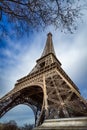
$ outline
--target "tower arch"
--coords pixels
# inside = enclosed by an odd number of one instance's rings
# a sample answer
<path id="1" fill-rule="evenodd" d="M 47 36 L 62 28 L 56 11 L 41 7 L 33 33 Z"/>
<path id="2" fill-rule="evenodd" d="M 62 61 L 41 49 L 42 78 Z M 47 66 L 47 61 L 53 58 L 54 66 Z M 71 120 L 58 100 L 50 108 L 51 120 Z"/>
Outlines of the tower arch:
<path id="1" fill-rule="evenodd" d="M 39 117 L 40 113 L 44 110 L 42 110 L 43 106 L 43 102 L 44 96 L 42 87 L 37 84 L 33 84 L 29 86 L 28 86 L 25 88 L 21 89 L 21 90 L 16 92 L 9 96 L 9 94 L 7 98 L 7 95 L 5 100 L 5 97 L 3 102 L 2 100 L 2 103 L 0 105 L 3 104 L 4 104 L 0 111 L 0 115 L 2 116 L 13 108 L 17 106 L 18 105 L 23 104 L 29 106 L 32 110 L 34 114 L 35 118 L 35 125 L 37 125 L 39 121 Z M 5 105 L 4 103 L 5 101 Z"/>

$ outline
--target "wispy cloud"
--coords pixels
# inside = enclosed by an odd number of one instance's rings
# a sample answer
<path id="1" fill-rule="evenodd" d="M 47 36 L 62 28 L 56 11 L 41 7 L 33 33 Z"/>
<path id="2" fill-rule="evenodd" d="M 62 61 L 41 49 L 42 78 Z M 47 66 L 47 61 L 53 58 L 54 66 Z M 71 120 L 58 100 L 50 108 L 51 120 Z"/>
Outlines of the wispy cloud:
<path id="1" fill-rule="evenodd" d="M 28 74 L 34 66 L 36 61 L 36 59 L 40 58 L 42 47 L 42 41 L 43 37 L 42 39 L 43 32 L 41 36 L 41 33 L 39 37 L 39 35 L 34 35 L 35 38 L 30 39 L 30 38 L 25 39 L 25 40 L 23 39 L 19 41 L 16 41 L 16 42 L 9 38 L 7 41 L 8 46 L 9 44 L 8 48 L 1 48 L 0 63 L 0 73 L 2 73 L 2 75 L 0 75 L 0 82 L 1 88 L 0 97 L 2 96 L 12 89 L 14 86 L 14 85 L 18 79 Z"/>
<path id="2" fill-rule="evenodd" d="M 64 35 L 61 35 L 61 37 L 59 33 L 59 38 L 57 37 L 58 33 L 57 32 L 54 36 L 54 43 L 57 43 L 53 45 L 55 45 L 55 47 L 57 56 L 61 62 L 62 63 L 62 67 L 75 83 L 78 87 L 79 88 L 81 93 L 83 97 L 87 98 L 87 66 L 86 68 L 87 64 L 87 40 L 86 36 L 87 32 L 87 26 L 83 26 L 80 31 L 77 31 L 77 33 L 72 35 L 68 35 L 68 37 Z"/>

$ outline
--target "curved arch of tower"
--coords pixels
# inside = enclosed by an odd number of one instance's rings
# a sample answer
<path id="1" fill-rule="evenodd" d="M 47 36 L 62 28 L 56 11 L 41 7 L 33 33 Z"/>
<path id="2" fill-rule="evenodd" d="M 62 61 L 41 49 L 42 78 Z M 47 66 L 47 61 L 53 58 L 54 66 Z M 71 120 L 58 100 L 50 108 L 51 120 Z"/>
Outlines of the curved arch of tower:
<path id="1" fill-rule="evenodd" d="M 87 103 L 85 99 L 81 96 L 78 88 L 64 71 L 61 67 L 61 63 L 60 62 L 57 58 L 54 49 L 52 39 L 52 34 L 48 32 L 46 44 L 43 52 L 41 58 L 36 61 L 36 65 L 28 75 L 18 80 L 14 87 L 10 92 L 0 99 L 0 117 L 1 117 L 7 112 L 14 107 L 19 104 L 26 104 L 29 106 L 30 106 L 34 113 L 35 117 L 35 122 L 36 126 L 42 124 L 45 119 L 56 119 L 60 118 L 77 117 L 87 116 Z"/>

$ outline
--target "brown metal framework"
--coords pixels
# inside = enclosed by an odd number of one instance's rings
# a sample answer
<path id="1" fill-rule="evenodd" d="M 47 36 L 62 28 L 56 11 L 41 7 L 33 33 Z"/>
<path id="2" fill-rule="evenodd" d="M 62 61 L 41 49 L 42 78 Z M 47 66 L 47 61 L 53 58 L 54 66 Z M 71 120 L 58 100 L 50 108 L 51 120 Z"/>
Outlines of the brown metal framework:
<path id="1" fill-rule="evenodd" d="M 35 122 L 36 126 L 40 125 L 46 119 L 66 118 L 71 117 L 87 116 L 87 103 L 85 99 L 81 96 L 78 88 L 77 87 L 64 71 L 61 67 L 61 63 L 60 62 L 56 57 L 53 45 L 52 38 L 52 34 L 50 33 L 48 33 L 47 39 L 46 43 L 45 48 L 40 59 L 37 60 L 37 64 L 36 65 L 28 75 L 18 80 L 13 89 L 6 95 L 0 99 L 0 115 L 1 117 L 7 112 L 14 107 L 19 104 L 25 104 L 29 106 L 33 110 L 35 117 Z"/>

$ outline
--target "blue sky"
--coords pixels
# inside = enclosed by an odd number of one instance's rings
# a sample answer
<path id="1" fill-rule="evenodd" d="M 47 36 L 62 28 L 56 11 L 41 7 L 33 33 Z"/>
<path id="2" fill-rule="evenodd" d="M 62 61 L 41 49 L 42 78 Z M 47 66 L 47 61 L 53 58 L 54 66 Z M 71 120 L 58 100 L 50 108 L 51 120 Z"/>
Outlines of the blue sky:
<path id="1" fill-rule="evenodd" d="M 45 45 L 47 36 L 47 33 L 50 32 L 53 34 L 53 41 L 56 54 L 57 58 L 59 59 L 62 64 L 62 67 L 64 70 L 74 82 L 78 87 L 80 91 L 82 96 L 87 99 L 87 10 L 85 13 L 84 11 L 83 21 L 82 23 L 78 22 L 78 30 L 73 34 L 66 33 L 66 34 L 63 33 L 59 31 L 59 29 L 56 30 L 52 27 L 51 26 L 41 32 L 34 32 L 28 37 L 24 37 L 19 40 L 7 37 L 5 40 L 1 40 L 1 37 L 0 40 L 0 98 L 3 96 L 12 89 L 14 88 L 14 85 L 18 79 L 28 74 L 35 65 L 35 61 L 40 58 L 41 55 Z M 10 120 L 16 120 L 16 122 L 20 125 L 22 125 L 26 123 L 34 123 L 34 116 L 32 110 L 27 106 L 23 105 L 19 105 L 11 110 L 3 116 L 0 120 L 0 122 L 6 122 Z"/>

